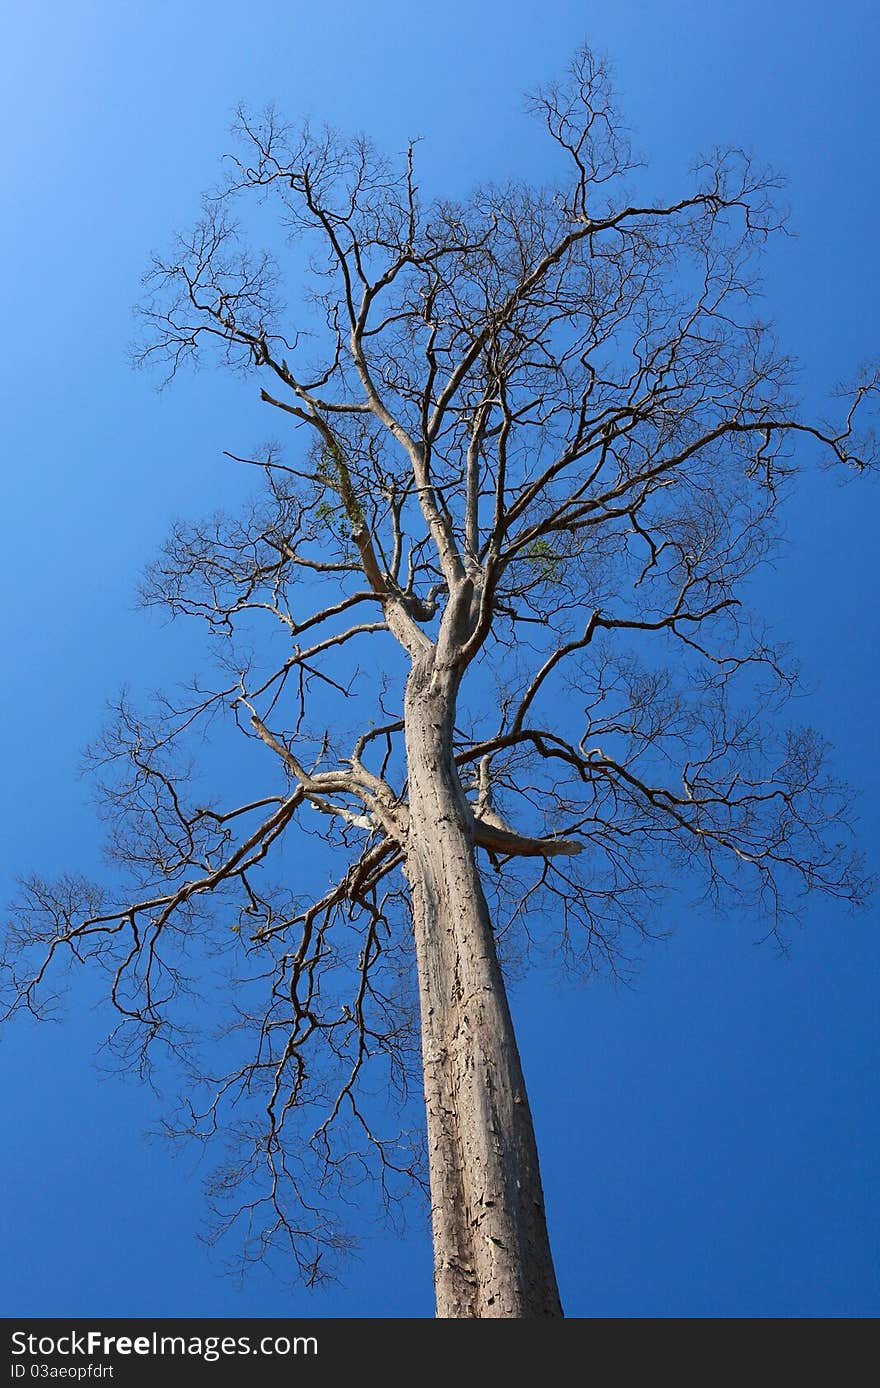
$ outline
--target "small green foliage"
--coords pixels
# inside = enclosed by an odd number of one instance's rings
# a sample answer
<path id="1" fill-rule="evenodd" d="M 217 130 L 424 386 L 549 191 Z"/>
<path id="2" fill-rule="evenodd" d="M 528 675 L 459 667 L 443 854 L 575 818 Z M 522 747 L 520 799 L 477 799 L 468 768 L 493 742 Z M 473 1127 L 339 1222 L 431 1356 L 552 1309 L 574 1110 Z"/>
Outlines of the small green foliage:
<path id="1" fill-rule="evenodd" d="M 537 538 L 524 551 L 524 558 L 533 568 L 538 578 L 546 582 L 558 582 L 561 575 L 562 559 L 558 552 L 549 541 L 543 538 Z"/>
<path id="2" fill-rule="evenodd" d="M 317 477 L 327 486 L 333 489 L 339 496 L 349 525 L 343 524 L 340 535 L 344 539 L 349 538 L 355 529 L 363 525 L 363 512 L 355 492 L 347 462 L 341 449 L 335 443 L 325 445 L 320 454 L 316 468 Z M 330 523 L 330 517 L 337 515 L 337 509 L 322 501 L 316 509 L 316 517 Z"/>

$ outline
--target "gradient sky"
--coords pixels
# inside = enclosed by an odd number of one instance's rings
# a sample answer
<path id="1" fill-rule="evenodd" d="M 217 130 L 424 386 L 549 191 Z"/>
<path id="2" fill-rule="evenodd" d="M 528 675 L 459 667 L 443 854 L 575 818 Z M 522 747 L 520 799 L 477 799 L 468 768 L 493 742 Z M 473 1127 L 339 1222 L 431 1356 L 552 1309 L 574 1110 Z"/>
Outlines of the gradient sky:
<path id="1" fill-rule="evenodd" d="M 0 13 L 0 108 L 7 211 L 0 224 L 3 275 L 2 468 L 2 900 L 12 896 L 17 871 L 94 870 L 101 842 L 77 761 L 120 683 L 149 690 L 185 668 L 186 634 L 133 611 L 136 579 L 176 516 L 197 516 L 235 489 L 221 451 L 243 451 L 266 430 L 253 383 L 205 370 L 160 396 L 125 364 L 131 309 L 148 252 L 191 218 L 226 146 L 231 107 L 240 100 L 367 131 L 392 151 L 417 134 L 433 186 L 462 194 L 476 179 L 541 173 L 541 133 L 522 114 L 521 92 L 558 72 L 583 39 L 613 57 L 623 109 L 671 198 L 681 192 L 692 157 L 713 143 L 741 143 L 787 173 L 796 239 L 777 245 L 768 264 L 768 311 L 804 365 L 804 391 L 823 408 L 825 388 L 880 349 L 878 337 L 878 9 L 864 2 L 590 3 L 453 0 L 431 7 L 389 0 L 328 6 L 117 0 L 6 0 Z M 856 916 L 820 901 L 807 914 L 786 959 L 758 942 L 756 924 L 677 912 L 670 940 L 647 951 L 634 988 L 563 982 L 547 971 L 515 989 L 514 1002 L 539 1137 L 551 1228 L 564 1304 L 570 1316 L 861 1316 L 878 1314 L 877 909 Z M 89 981 L 75 987 L 63 1025 L 15 1025 L 0 1040 L 5 1137 L 0 1154 L 0 1314 L 59 1316 L 431 1316 L 430 1244 L 418 1210 L 405 1237 L 369 1230 L 341 1283 L 323 1292 L 292 1291 L 259 1271 L 240 1285 L 197 1239 L 204 1213 L 197 1153 L 176 1156 L 144 1135 L 163 1111 L 160 1098 L 96 1069 L 93 1054 L 112 1021 Z M 812 694 L 799 711 L 837 744 L 837 770 L 860 788 L 863 844 L 872 852 L 880 827 L 876 712 L 878 487 L 825 474 L 807 478 L 789 514 L 787 551 L 759 588 L 763 609 L 800 655 Z"/>

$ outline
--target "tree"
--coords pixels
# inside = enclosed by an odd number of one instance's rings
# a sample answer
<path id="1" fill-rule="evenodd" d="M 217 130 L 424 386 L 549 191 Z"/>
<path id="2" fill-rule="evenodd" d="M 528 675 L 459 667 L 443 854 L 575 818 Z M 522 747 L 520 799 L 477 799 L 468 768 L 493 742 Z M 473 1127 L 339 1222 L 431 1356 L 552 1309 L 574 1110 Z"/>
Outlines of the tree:
<path id="1" fill-rule="evenodd" d="M 221 1219 L 246 1221 L 246 1257 L 282 1244 L 311 1281 L 346 1244 L 338 1197 L 373 1173 L 389 1202 L 422 1173 L 422 1142 L 387 1130 L 379 1085 L 405 1103 L 416 1072 L 424 1088 L 438 1314 L 447 1318 L 560 1316 L 535 1140 L 499 954 L 544 927 L 574 964 L 618 963 L 628 938 L 656 931 L 664 876 L 698 881 L 707 901 L 761 915 L 777 935 L 804 890 L 860 902 L 868 884 L 845 827 L 846 793 L 827 773 L 824 741 L 780 718 L 796 674 L 747 608 L 748 578 L 772 553 L 779 511 L 803 447 L 855 470 L 876 464 L 876 443 L 856 427 L 879 382 L 866 370 L 844 397 L 839 423 L 811 422 L 794 402 L 794 366 L 753 310 L 760 250 L 781 225 L 776 178 L 739 151 L 715 151 L 697 168 L 692 192 L 670 203 L 630 191 L 638 171 L 614 107 L 605 65 L 584 49 L 563 82 L 533 97 L 559 168 L 554 183 L 479 187 L 465 203 L 419 197 L 413 147 L 400 168 L 365 141 L 239 112 L 239 153 L 196 227 L 148 271 L 140 360 L 163 363 L 168 377 L 209 350 L 262 381 L 261 398 L 292 433 L 290 454 L 274 443 L 241 462 L 257 470 L 261 490 L 244 514 L 177 526 L 144 583 L 144 601 L 208 624 L 219 681 L 201 672 L 184 696 L 162 696 L 143 714 L 125 696 L 94 750 L 119 881 L 27 879 L 7 934 L 8 1009 L 41 1011 L 58 963 L 91 961 L 107 970 L 123 1057 L 141 1066 L 164 1046 L 189 1070 L 179 1129 L 207 1137 L 226 1126 L 237 1143 L 213 1190 Z M 256 200 L 310 256 L 283 304 L 281 268 L 231 216 Z M 238 799 L 210 798 L 196 784 L 210 734 L 227 757 L 231 730 L 245 738 Z M 176 1004 L 187 991 L 225 1007 L 225 1025 L 202 1061 Z M 280 860 L 294 833 L 326 836 L 337 869 L 330 887 L 316 885 L 324 859 Z M 206 966 L 209 949 L 233 967 L 228 984 Z"/>

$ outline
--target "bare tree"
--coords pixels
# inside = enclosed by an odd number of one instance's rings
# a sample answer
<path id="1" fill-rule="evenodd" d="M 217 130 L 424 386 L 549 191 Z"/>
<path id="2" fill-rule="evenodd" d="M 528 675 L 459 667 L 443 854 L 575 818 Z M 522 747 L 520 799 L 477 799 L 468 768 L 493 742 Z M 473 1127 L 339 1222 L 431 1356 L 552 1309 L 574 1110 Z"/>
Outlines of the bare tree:
<path id="1" fill-rule="evenodd" d="M 774 177 L 739 151 L 715 151 L 698 166 L 691 191 L 672 203 L 638 195 L 638 169 L 615 111 L 604 64 L 583 50 L 563 83 L 533 97 L 557 164 L 555 182 L 480 187 L 463 203 L 419 197 L 412 148 L 399 166 L 359 139 L 238 113 L 239 153 L 196 228 L 148 272 L 142 359 L 175 371 L 210 348 L 262 381 L 261 395 L 293 440 L 242 460 L 257 471 L 261 490 L 246 514 L 177 527 L 144 583 L 145 601 L 208 623 L 219 677 L 139 714 L 126 699 L 96 749 L 114 854 L 130 875 L 114 887 L 30 879 L 9 930 L 10 1007 L 37 1010 L 62 958 L 103 964 L 121 1020 L 118 1041 L 138 1061 L 163 1044 L 196 1068 L 181 1127 L 206 1136 L 231 1121 L 237 1145 L 213 1190 L 220 1210 L 247 1221 L 249 1257 L 283 1241 L 312 1280 L 345 1242 L 339 1199 L 367 1174 L 377 1174 L 389 1201 L 421 1170 L 421 1141 L 382 1129 L 389 1085 L 403 1111 L 413 1073 L 423 1076 L 438 1316 L 560 1316 L 533 1127 L 499 959 L 498 941 L 544 929 L 577 966 L 625 958 L 626 934 L 656 931 L 662 882 L 688 875 L 714 904 L 735 902 L 776 932 L 805 889 L 858 902 L 866 886 L 843 819 L 846 795 L 826 774 L 824 742 L 779 718 L 795 676 L 745 604 L 748 578 L 774 548 L 777 511 L 803 450 L 858 470 L 877 461 L 871 435 L 857 436 L 858 414 L 877 392 L 877 376 L 866 371 L 844 397 L 838 424 L 809 420 L 794 402 L 792 365 L 752 309 L 760 249 L 781 224 Z M 206 993 L 205 942 L 233 959 L 233 982 L 213 988 L 227 1024 L 201 1069 L 173 1006 L 185 989 Z M 252 750 L 235 803 L 206 799 L 190 782 L 204 760 L 208 727 L 240 731 Z M 265 202 L 300 250 L 287 308 L 277 261 L 251 251 L 231 212 Z M 329 839 L 337 871 L 331 884 L 310 889 L 321 868 L 309 845 L 315 831 Z M 294 833 L 297 857 L 271 868 Z"/>

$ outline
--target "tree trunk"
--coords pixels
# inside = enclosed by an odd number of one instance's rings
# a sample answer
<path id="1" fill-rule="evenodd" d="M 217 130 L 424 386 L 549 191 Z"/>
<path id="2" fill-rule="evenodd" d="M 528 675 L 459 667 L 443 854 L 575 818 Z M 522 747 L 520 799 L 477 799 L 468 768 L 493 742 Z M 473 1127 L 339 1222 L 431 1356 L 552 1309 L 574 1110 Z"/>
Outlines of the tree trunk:
<path id="1" fill-rule="evenodd" d="M 416 658 L 407 683 L 405 713 L 410 819 L 405 872 L 411 885 L 420 993 L 434 1248 L 437 1315 L 444 1318 L 496 1318 L 559 1317 L 562 1312 L 548 1239 L 535 1136 L 516 1041 L 475 854 L 470 813 L 451 755 L 457 678 L 437 671 L 432 654 Z"/>

